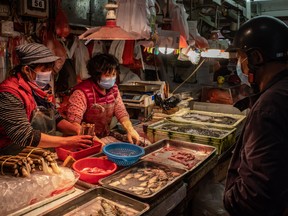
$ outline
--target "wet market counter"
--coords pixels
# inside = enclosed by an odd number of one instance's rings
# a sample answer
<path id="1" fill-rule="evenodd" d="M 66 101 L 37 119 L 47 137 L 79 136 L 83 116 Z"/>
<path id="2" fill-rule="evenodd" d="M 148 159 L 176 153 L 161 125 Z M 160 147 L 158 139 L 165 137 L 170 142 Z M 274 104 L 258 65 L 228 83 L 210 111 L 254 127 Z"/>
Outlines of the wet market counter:
<path id="1" fill-rule="evenodd" d="M 97 208 L 92 211 L 101 211 L 107 215 L 111 212 L 124 212 L 128 215 L 143 215 L 150 216 L 155 215 L 160 216 L 169 215 L 191 215 L 191 203 L 202 182 L 208 179 L 213 179 L 217 181 L 222 181 L 225 177 L 231 154 L 236 138 L 236 134 L 237 130 L 230 128 L 232 132 L 226 132 L 221 139 L 212 139 L 206 136 L 203 144 L 188 141 L 195 138 L 202 138 L 203 136 L 193 136 L 185 131 L 184 135 L 180 132 L 172 133 L 166 130 L 164 127 L 168 127 L 165 121 L 162 131 L 155 121 L 137 125 L 135 128 L 144 139 L 144 144 L 149 135 L 157 139 L 152 141 L 150 137 L 151 145 L 145 146 L 145 155 L 135 164 L 129 167 L 120 167 L 116 172 L 109 176 L 100 180 L 98 184 L 91 184 L 78 180 L 73 191 L 67 192 L 61 196 L 56 196 L 38 203 L 15 213 L 14 215 L 76 215 L 86 215 L 90 213 L 87 209 L 91 210 L 97 202 L 101 209 Z M 90 157 L 102 157 L 103 153 L 93 155 Z M 175 125 L 169 125 L 173 129 Z M 189 113 L 190 116 L 195 113 Z"/>
<path id="2" fill-rule="evenodd" d="M 132 212 L 135 211 L 138 213 L 133 215 L 143 215 L 150 216 L 155 215 L 159 216 L 163 215 L 189 215 L 189 203 L 193 199 L 193 195 L 203 180 L 209 178 L 223 178 L 219 175 L 225 175 L 226 167 L 225 163 L 229 160 L 229 153 L 227 156 L 223 155 L 219 156 L 215 155 L 210 156 L 205 162 L 191 171 L 186 173 L 180 180 L 172 184 L 160 193 L 153 197 L 147 199 L 143 199 L 136 196 L 131 196 L 131 194 L 123 193 L 113 189 L 87 183 L 80 180 L 77 182 L 74 189 L 65 193 L 35 204 L 10 215 L 73 215 L 72 212 L 74 213 L 82 209 L 98 197 L 110 200 L 118 205 L 127 206 L 132 207 Z"/>

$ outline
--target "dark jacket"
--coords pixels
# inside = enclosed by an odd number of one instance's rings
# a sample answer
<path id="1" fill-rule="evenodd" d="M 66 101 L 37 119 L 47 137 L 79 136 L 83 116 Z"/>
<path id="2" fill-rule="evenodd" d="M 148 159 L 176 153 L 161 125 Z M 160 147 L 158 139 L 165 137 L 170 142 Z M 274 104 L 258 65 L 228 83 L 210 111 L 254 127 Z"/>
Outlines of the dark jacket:
<path id="1" fill-rule="evenodd" d="M 246 120 L 245 126 L 236 145 L 228 171 L 224 196 L 224 205 L 226 209 L 231 215 L 240 216 L 274 216 L 285 215 L 284 211 L 288 209 L 288 71 L 286 70 L 278 74 L 268 85 L 266 89 L 259 94 L 251 97 L 250 100 L 251 109 Z"/>

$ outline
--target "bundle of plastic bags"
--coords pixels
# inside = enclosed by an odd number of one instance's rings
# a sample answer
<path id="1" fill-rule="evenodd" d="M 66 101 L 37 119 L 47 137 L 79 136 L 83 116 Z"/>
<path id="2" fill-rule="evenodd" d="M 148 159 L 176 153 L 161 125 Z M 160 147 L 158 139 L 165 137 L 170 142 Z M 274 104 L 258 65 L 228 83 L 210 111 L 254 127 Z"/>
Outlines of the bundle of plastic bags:
<path id="1" fill-rule="evenodd" d="M 7 176 L 0 176 L 0 192 L 1 196 L 0 209 L 0 215 L 6 215 L 14 212 L 33 204 L 55 195 L 72 189 L 79 177 L 79 175 L 68 168 L 64 167 L 60 167 L 61 171 L 61 174 L 50 175 L 44 174 L 40 170 L 33 173 L 30 178 L 15 177 Z"/>

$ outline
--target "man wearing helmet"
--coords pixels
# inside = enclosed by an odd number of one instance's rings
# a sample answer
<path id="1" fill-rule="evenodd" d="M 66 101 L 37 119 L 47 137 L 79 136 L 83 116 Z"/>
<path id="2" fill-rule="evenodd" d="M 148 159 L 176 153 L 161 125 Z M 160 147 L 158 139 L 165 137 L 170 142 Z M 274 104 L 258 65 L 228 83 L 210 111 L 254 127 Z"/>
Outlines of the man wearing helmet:
<path id="1" fill-rule="evenodd" d="M 224 194 L 224 205 L 227 211 L 232 215 L 246 216 L 251 215 L 263 215 L 267 216 L 274 215 L 288 215 L 288 28 L 286 24 L 278 19 L 270 16 L 259 16 L 251 19 L 242 25 L 235 35 L 233 42 L 233 48 L 238 52 L 238 70 L 242 71 L 242 82 L 248 81 L 253 89 L 255 94 L 236 103 L 235 106 L 241 110 L 250 108 L 245 125 L 236 145 L 227 174 L 226 184 Z"/>

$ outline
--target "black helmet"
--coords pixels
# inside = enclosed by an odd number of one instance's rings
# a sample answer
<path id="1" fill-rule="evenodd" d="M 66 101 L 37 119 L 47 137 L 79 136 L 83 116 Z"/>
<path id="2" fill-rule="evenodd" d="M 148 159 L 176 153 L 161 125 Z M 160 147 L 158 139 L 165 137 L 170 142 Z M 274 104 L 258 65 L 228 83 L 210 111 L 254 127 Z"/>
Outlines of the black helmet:
<path id="1" fill-rule="evenodd" d="M 288 27 L 285 23 L 275 17 L 262 15 L 253 18 L 241 25 L 234 38 L 232 45 L 233 48 L 241 49 L 249 54 L 249 51 L 255 50 L 259 50 L 263 55 L 264 61 L 281 60 L 288 60 Z"/>

